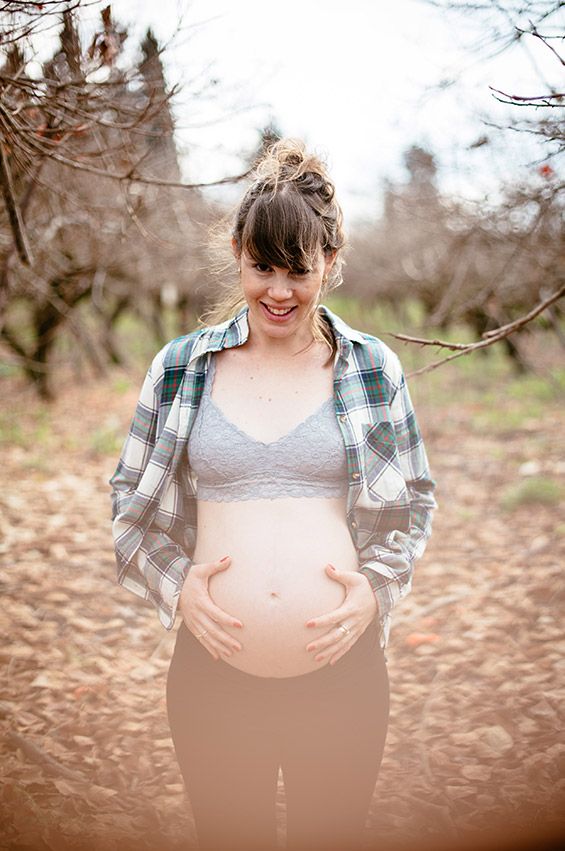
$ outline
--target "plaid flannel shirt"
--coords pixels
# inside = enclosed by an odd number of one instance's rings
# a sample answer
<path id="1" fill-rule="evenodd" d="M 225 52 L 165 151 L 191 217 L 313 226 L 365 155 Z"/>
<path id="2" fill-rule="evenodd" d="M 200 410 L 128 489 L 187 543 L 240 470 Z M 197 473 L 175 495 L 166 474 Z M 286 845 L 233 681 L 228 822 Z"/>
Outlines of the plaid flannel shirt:
<path id="1" fill-rule="evenodd" d="M 399 357 L 378 337 L 354 330 L 323 304 L 318 308 L 329 321 L 337 343 L 334 370 L 335 413 L 344 439 L 348 471 L 347 524 L 359 558 L 359 569 L 367 576 L 377 599 L 381 647 L 387 647 L 393 606 L 411 590 L 414 562 L 422 555 L 431 532 L 432 513 L 438 507 L 433 492 L 437 483 L 430 476 L 426 453 Z M 112 528 L 119 584 L 154 605 L 163 626 L 169 631 L 174 625 L 182 584 L 191 566 L 197 535 L 196 492 L 197 478 L 190 466 L 186 443 L 201 399 L 211 352 L 244 344 L 249 336 L 247 305 L 232 318 L 218 325 L 198 329 L 167 343 L 155 356 L 147 373 L 117 468 L 109 481 L 112 491 Z"/>

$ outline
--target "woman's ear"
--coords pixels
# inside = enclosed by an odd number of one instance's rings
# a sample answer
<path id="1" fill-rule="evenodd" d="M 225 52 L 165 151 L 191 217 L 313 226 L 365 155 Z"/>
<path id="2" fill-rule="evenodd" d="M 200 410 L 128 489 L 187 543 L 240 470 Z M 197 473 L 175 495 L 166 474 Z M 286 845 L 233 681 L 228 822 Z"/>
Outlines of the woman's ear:
<path id="1" fill-rule="evenodd" d="M 324 260 L 324 277 L 328 277 L 337 257 L 337 249 L 332 252 L 325 255 Z"/>
<path id="2" fill-rule="evenodd" d="M 231 245 L 232 251 L 237 262 L 239 263 L 240 259 L 240 254 L 238 246 L 237 241 L 233 236 L 231 240 Z"/>

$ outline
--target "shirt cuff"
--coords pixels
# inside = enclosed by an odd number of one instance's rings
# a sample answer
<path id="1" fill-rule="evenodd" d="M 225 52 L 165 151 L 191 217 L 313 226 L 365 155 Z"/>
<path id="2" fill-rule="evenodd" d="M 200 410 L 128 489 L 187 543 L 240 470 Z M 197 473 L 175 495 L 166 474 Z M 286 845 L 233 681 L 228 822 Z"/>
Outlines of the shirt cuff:
<path id="1" fill-rule="evenodd" d="M 192 563 L 186 556 L 182 555 L 171 561 L 165 574 L 158 573 L 157 588 L 149 591 L 150 596 L 158 611 L 159 619 L 162 625 L 169 631 L 173 628 L 183 585 Z M 141 546 L 137 555 L 137 563 L 142 575 L 147 575 L 146 565 L 149 559 L 147 554 Z"/>
<path id="2" fill-rule="evenodd" d="M 375 596 L 378 607 L 378 617 L 382 619 L 391 612 L 401 595 L 396 581 L 384 575 L 377 570 L 364 565 L 360 570 L 368 579 Z"/>

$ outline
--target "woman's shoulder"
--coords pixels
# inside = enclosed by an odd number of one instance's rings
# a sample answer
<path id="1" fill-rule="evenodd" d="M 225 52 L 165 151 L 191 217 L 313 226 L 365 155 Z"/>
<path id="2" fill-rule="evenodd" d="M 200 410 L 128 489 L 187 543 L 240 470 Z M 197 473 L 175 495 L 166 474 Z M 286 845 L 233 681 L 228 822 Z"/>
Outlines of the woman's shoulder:
<path id="1" fill-rule="evenodd" d="M 152 360 L 149 370 L 155 389 L 173 387 L 179 383 L 197 343 L 208 329 L 204 328 L 199 328 L 168 341 L 157 353 Z"/>
<path id="2" fill-rule="evenodd" d="M 169 341 L 157 354 L 154 359 L 155 369 L 170 369 L 185 368 L 190 360 L 195 350 L 203 350 L 208 346 L 221 349 L 226 340 L 232 339 L 236 341 L 242 338 L 246 330 L 245 308 L 241 308 L 236 314 L 221 322 L 214 324 L 205 324 L 186 334 Z"/>
<path id="3" fill-rule="evenodd" d="M 399 382 L 402 372 L 402 367 L 399 356 L 388 344 L 377 335 L 352 327 L 340 316 L 326 309 L 329 314 L 335 329 L 352 343 L 351 353 L 356 362 L 356 366 L 361 370 L 380 370 L 394 383 Z"/>
<path id="4" fill-rule="evenodd" d="M 204 334 L 209 333 L 210 329 L 206 327 L 201 327 L 186 334 L 173 339 L 166 343 L 159 353 L 165 367 L 181 365 L 186 366 L 189 361 L 196 344 Z"/>
<path id="5" fill-rule="evenodd" d="M 364 344 L 356 346 L 354 350 L 360 372 L 377 371 L 389 387 L 389 392 L 392 396 L 400 385 L 403 377 L 403 368 L 399 357 L 393 349 L 378 336 L 364 332 L 360 332 L 364 339 Z"/>
<path id="6" fill-rule="evenodd" d="M 246 328 L 245 319 L 245 307 L 234 316 L 218 324 L 204 324 L 184 335 L 179 336 L 167 342 L 154 356 L 148 372 L 153 384 L 153 391 L 160 399 L 162 404 L 171 403 L 177 391 L 187 367 L 191 361 L 211 349 L 216 350 L 221 349 L 227 340 L 237 341 L 242 338 Z"/>

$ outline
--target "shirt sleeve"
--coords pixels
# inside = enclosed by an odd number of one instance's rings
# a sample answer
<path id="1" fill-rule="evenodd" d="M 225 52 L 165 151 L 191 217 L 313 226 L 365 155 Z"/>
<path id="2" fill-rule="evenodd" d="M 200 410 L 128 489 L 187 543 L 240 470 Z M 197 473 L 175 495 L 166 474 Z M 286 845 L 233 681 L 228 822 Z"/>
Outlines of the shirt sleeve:
<path id="1" fill-rule="evenodd" d="M 182 512 L 182 497 L 177 481 L 169 482 L 166 496 L 158 512 L 156 490 L 165 487 L 164 478 L 167 474 L 166 459 L 170 452 L 170 436 L 165 432 L 158 434 L 159 399 L 157 389 L 162 378 L 162 351 L 155 358 L 146 375 L 117 467 L 109 482 L 112 489 L 112 530 L 117 568 L 117 582 L 136 595 L 152 603 L 157 610 L 161 624 L 169 631 L 173 627 L 183 582 L 191 565 L 191 561 L 179 543 L 177 529 Z M 147 529 L 144 520 L 148 512 L 154 514 L 154 518 Z"/>
<path id="2" fill-rule="evenodd" d="M 395 529 L 384 535 L 374 535 L 365 545 L 360 554 L 360 571 L 366 575 L 375 594 L 381 619 L 387 619 L 395 604 L 411 590 L 414 562 L 422 556 L 431 533 L 433 512 L 438 506 L 434 494 L 436 481 L 431 478 L 426 451 L 402 368 L 398 359 L 395 360 L 400 369 L 400 378 L 390 403 L 390 408 L 401 471 L 405 480 L 410 500 L 410 523 L 408 532 Z"/>

